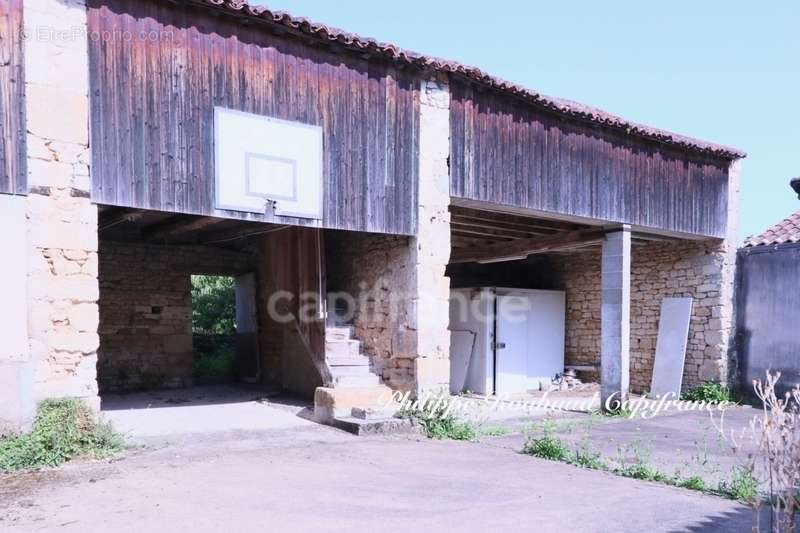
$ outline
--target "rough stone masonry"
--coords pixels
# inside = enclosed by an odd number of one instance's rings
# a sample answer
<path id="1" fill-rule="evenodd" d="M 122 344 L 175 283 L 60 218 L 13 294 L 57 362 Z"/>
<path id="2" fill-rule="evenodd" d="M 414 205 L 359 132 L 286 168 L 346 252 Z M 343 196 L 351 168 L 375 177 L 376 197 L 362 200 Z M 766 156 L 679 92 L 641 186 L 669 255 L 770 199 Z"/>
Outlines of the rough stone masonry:
<path id="1" fill-rule="evenodd" d="M 27 212 L 28 250 L 28 317 L 29 353 L 33 376 L 32 390 L 22 392 L 32 395 L 34 402 L 47 397 L 71 396 L 83 398 L 93 407 L 99 407 L 96 376 L 98 337 L 98 266 L 97 209 L 91 202 L 89 133 L 88 58 L 86 35 L 86 6 L 82 0 L 39 0 L 24 3 L 24 20 L 28 37 L 24 43 L 26 81 L 27 155 L 29 195 Z M 42 37 L 44 30 L 51 38 Z"/>

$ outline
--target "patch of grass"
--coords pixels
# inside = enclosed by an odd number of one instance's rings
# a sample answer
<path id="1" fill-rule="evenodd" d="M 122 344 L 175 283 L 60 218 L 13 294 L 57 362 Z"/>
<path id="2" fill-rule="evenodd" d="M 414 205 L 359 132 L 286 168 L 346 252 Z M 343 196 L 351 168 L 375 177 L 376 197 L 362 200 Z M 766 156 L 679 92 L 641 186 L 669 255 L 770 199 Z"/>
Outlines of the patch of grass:
<path id="1" fill-rule="evenodd" d="M 237 377 L 239 372 L 237 356 L 234 349 L 225 349 L 214 355 L 202 355 L 196 356 L 193 362 L 193 377 L 199 379 L 216 379 L 233 378 Z"/>
<path id="2" fill-rule="evenodd" d="M 477 433 L 475 428 L 472 424 L 460 420 L 448 410 L 448 402 L 428 402 L 423 408 L 411 409 L 405 409 L 398 413 L 400 417 L 409 419 L 421 424 L 428 438 L 458 440 L 466 441 L 475 440 Z"/>
<path id="3" fill-rule="evenodd" d="M 540 437 L 528 437 L 522 450 L 525 454 L 544 459 L 555 461 L 566 461 L 571 454 L 566 444 L 550 433 L 547 433 Z"/>
<path id="4" fill-rule="evenodd" d="M 499 426 L 494 427 L 489 427 L 481 429 L 479 432 L 481 436 L 496 437 L 500 437 L 505 435 L 509 433 L 509 429 L 505 427 Z"/>
<path id="5" fill-rule="evenodd" d="M 574 451 L 570 463 L 583 468 L 597 470 L 607 470 L 607 466 L 603 460 L 601 454 L 592 450 L 588 446 L 584 446 Z"/>
<path id="6" fill-rule="evenodd" d="M 705 492 L 709 490 L 709 487 L 705 480 L 702 477 L 695 475 L 689 477 L 684 479 L 678 480 L 676 484 L 681 487 L 687 489 Z"/>
<path id="7" fill-rule="evenodd" d="M 755 502 L 760 498 L 758 481 L 748 469 L 743 467 L 737 467 L 730 479 L 721 481 L 718 486 L 716 492 L 720 495 L 744 502 Z"/>
<path id="8" fill-rule="evenodd" d="M 666 483 L 670 480 L 667 475 L 646 463 L 642 462 L 638 462 L 615 471 L 619 475 L 626 477 L 642 480 Z"/>
<path id="9" fill-rule="evenodd" d="M 97 458 L 103 458 L 114 454 L 123 448 L 124 442 L 108 423 L 97 423 L 89 407 L 82 400 L 71 398 L 67 399 L 49 399 L 40 403 L 32 432 L 0 439 L 0 470 L 15 470 L 48 466 L 53 467 L 78 456 L 91 456 Z"/>
<path id="10" fill-rule="evenodd" d="M 726 385 L 715 382 L 707 381 L 702 384 L 692 388 L 681 395 L 681 399 L 685 401 L 698 401 L 718 403 L 729 402 L 734 401 L 730 388 Z"/>

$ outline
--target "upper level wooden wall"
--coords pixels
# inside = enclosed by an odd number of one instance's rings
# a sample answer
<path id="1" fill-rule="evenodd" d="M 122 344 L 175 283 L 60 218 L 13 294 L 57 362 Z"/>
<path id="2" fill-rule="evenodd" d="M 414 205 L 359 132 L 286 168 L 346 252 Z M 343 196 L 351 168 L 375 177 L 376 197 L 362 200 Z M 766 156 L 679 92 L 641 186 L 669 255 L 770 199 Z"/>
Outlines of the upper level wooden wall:
<path id="1" fill-rule="evenodd" d="M 455 81 L 451 86 L 451 195 L 459 198 L 637 225 L 675 232 L 681 232 L 718 237 L 724 236 L 726 224 L 728 163 L 681 152 L 664 145 L 636 139 L 572 121 L 535 109 L 517 100 L 501 97 L 490 91 L 479 91 Z"/>
<path id="2" fill-rule="evenodd" d="M 22 0 L 1 0 L 0 5 L 0 193 L 27 194 L 26 166 L 25 161 L 26 155 L 24 109 L 24 70 L 22 32 Z"/>
<path id="3" fill-rule="evenodd" d="M 215 14 L 203 8 L 153 0 L 89 0 L 89 28 L 96 39 L 90 39 L 90 57 L 93 201 L 105 204 L 305 225 L 307 220 L 216 211 L 214 207 L 213 106 L 220 106 L 323 127 L 324 161 L 324 227 L 409 234 L 416 230 L 418 109 L 418 89 L 412 75 L 343 51 L 338 53 L 291 36 L 273 35 L 266 26 Z"/>

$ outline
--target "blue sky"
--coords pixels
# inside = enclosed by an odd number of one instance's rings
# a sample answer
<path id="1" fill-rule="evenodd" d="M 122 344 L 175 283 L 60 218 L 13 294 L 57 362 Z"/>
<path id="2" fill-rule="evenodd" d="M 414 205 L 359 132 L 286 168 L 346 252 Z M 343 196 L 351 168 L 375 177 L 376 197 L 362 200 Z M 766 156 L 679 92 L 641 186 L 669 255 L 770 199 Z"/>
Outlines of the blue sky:
<path id="1" fill-rule="evenodd" d="M 580 101 L 647 124 L 742 149 L 749 154 L 744 162 L 739 239 L 762 230 L 799 208 L 800 202 L 788 186 L 789 177 L 800 175 L 800 2 L 789 0 L 773 2 L 673 0 L 669 2 L 562 0 L 558 2 L 407 0 L 400 2 L 309 0 L 280 0 L 256 2 L 422 53 L 457 60 L 544 93 Z"/>

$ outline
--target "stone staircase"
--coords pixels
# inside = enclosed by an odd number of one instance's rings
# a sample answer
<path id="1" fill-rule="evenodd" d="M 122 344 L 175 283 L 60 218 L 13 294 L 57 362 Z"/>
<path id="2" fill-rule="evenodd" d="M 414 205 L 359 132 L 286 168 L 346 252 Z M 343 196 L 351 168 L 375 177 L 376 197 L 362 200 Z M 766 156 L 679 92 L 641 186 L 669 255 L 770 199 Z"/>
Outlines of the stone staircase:
<path id="1" fill-rule="evenodd" d="M 370 365 L 370 358 L 361 352 L 361 342 L 353 337 L 353 327 L 345 324 L 335 324 L 326 326 L 325 360 L 332 376 L 332 383 L 327 387 L 316 388 L 314 415 L 317 421 L 357 434 L 409 432 L 416 429 L 406 420 L 393 417 L 400 405 L 389 402 L 392 396 L 392 390 L 382 382 L 380 376 L 372 372 Z"/>
<path id="2" fill-rule="evenodd" d="M 360 388 L 377 386 L 381 384 L 379 376 L 373 373 L 370 368 L 370 358 L 361 352 L 361 342 L 353 337 L 353 328 L 347 325 L 327 326 L 326 331 L 325 358 L 332 375 L 334 388 Z"/>

